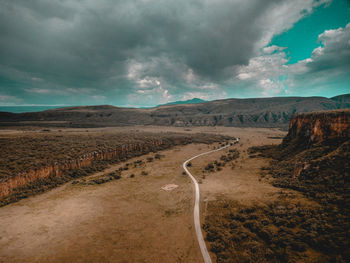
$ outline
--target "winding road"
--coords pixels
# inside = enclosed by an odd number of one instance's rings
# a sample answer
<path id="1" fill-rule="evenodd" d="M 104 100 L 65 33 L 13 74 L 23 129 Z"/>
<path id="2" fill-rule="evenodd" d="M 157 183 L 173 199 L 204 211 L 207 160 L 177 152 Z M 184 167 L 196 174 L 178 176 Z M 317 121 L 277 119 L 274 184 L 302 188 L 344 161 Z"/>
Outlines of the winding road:
<path id="1" fill-rule="evenodd" d="M 189 171 L 187 168 L 187 164 L 192 160 L 198 157 L 215 152 L 222 150 L 230 146 L 230 144 L 227 144 L 227 145 L 217 149 L 202 153 L 195 156 L 187 160 L 183 163 L 183 167 L 186 172 L 192 180 L 195 186 L 195 195 L 194 216 L 194 221 L 197 238 L 200 247 L 204 262 L 206 263 L 210 263 L 212 262 L 205 243 L 201 229 L 200 218 L 199 209 L 199 205 L 200 195 L 198 183 L 194 177 Z"/>

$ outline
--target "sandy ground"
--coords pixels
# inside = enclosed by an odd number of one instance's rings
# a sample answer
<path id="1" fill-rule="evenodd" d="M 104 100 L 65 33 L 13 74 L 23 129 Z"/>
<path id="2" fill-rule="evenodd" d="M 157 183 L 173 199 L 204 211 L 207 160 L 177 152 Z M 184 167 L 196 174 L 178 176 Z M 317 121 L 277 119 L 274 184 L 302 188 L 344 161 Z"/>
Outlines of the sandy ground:
<path id="1" fill-rule="evenodd" d="M 210 150 L 214 146 L 202 145 L 186 145 L 162 152 L 164 157 L 151 163 L 146 163 L 146 167 L 134 168 L 124 171 L 121 179 L 100 185 L 68 184 L 43 194 L 0 208 L 0 262 L 201 262 L 201 256 L 193 226 L 193 187 L 190 179 L 182 174 L 182 162 L 197 154 Z M 245 151 L 252 145 L 279 143 L 281 139 L 273 139 L 267 137 L 279 137 L 286 134 L 276 129 L 248 129 L 220 127 L 190 128 L 192 129 L 155 127 L 137 127 L 131 128 L 136 130 L 151 131 L 208 132 L 241 137 L 241 143 L 232 147 L 238 149 L 241 155 L 234 170 L 227 166 L 221 172 L 208 174 L 203 180 L 202 173 L 203 167 L 210 161 L 219 159 L 223 152 L 219 152 L 195 159 L 190 172 L 200 180 L 203 218 L 205 214 L 207 201 L 228 198 L 246 202 L 262 202 L 270 198 L 275 198 L 275 193 L 280 190 L 269 184 L 259 180 L 259 168 L 265 164 L 263 160 L 250 159 Z M 167 184 L 175 184 L 179 186 L 170 191 L 160 189 Z M 138 159 L 146 160 L 147 156 L 143 156 L 128 161 L 129 163 Z M 119 168 L 118 164 L 108 169 L 106 173 Z M 104 131 L 123 128 L 106 128 L 99 130 Z M 140 175 L 143 170 L 149 173 L 145 176 Z M 76 129 L 71 129 L 72 132 L 82 132 Z M 130 178 L 130 174 L 135 174 L 135 178 Z"/>

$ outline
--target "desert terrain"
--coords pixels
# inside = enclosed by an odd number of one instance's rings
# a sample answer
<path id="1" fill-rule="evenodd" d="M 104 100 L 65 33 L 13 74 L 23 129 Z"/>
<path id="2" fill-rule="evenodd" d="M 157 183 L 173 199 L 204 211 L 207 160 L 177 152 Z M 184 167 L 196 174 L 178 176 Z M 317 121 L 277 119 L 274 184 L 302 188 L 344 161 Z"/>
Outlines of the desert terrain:
<path id="1" fill-rule="evenodd" d="M 3 262 L 61 262 L 65 261 L 88 262 L 102 261 L 107 262 L 200 262 L 201 257 L 194 231 L 192 214 L 193 204 L 193 187 L 189 178 L 183 174 L 182 163 L 187 159 L 197 154 L 219 146 L 218 142 L 213 144 L 192 144 L 181 146 L 159 152 L 161 159 L 154 159 L 154 153 L 141 156 L 110 166 L 101 172 L 69 182 L 55 189 L 0 208 L 0 257 Z M 240 144 L 231 146 L 225 150 L 199 158 L 194 161 L 190 172 L 200 180 L 202 221 L 208 213 L 208 203 L 227 198 L 249 203 L 274 198 L 279 190 L 269 184 L 259 181 L 259 169 L 265 162 L 248 159 L 247 150 L 250 146 L 266 143 L 279 143 L 285 133 L 275 129 L 250 129 L 217 127 L 188 129 L 171 127 L 166 132 L 196 133 L 205 131 L 212 134 L 221 134 L 241 138 Z M 204 179 L 201 167 L 209 161 L 214 160 L 226 153 L 231 149 L 237 149 L 241 154 L 234 169 L 228 165 L 222 171 L 208 175 Z M 121 178 L 100 184 L 90 184 L 94 179 L 103 177 L 125 166 L 130 168 L 121 172 Z M 2 135 L 41 132 L 35 129 L 31 131 L 7 130 Z M 143 132 L 159 132 L 159 127 L 143 127 Z M 167 183 L 179 186 L 171 191 L 162 190 Z M 115 130 L 120 132 L 128 128 L 106 128 L 111 132 Z M 136 167 L 131 164 L 138 160 L 143 160 L 142 164 Z M 71 129 L 63 132 L 72 133 L 80 132 L 76 129 Z M 140 131 L 140 127 L 131 128 Z"/>
<path id="2" fill-rule="evenodd" d="M 7 127 L 1 130 L 0 137 L 5 157 L 0 164 L 3 182 L 24 182 L 3 193 L 2 206 L 0 210 L 0 262 L 204 262 L 198 243 L 193 221 L 194 185 L 182 166 L 185 161 L 194 156 L 229 145 L 227 148 L 198 157 L 187 164 L 188 169 L 198 182 L 200 191 L 200 216 L 202 232 L 212 262 L 346 262 L 349 251 L 347 247 L 349 230 L 347 200 L 347 165 L 338 165 L 348 158 L 348 110 L 317 115 L 311 114 L 292 119 L 289 133 L 275 128 L 243 128 L 218 126 L 204 127 L 175 127 L 143 126 L 88 128 L 49 128 L 33 126 Z M 54 161 L 65 164 L 59 170 L 46 169 Z M 335 118 L 331 127 L 321 121 Z M 22 172 L 31 168 L 36 178 Z M 314 125 L 320 125 L 321 129 L 305 132 Z M 327 165 L 332 171 L 320 169 L 320 165 Z M 65 170 L 67 162 L 74 165 Z M 95 155 L 85 154 L 95 149 Z"/>

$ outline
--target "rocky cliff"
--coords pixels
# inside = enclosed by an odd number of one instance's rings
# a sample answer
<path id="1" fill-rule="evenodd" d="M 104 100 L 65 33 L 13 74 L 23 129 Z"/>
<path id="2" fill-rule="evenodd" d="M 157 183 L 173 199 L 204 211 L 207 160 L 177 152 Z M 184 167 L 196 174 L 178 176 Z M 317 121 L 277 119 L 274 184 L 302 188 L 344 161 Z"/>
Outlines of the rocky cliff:
<path id="1" fill-rule="evenodd" d="M 0 148 L 4 150 L 0 162 L 0 206 L 43 192 L 69 181 L 92 174 L 98 171 L 102 171 L 109 166 L 123 161 L 152 152 L 156 152 L 160 150 L 168 149 L 176 145 L 185 145 L 191 143 L 204 143 L 209 144 L 215 142 L 223 142 L 229 140 L 231 137 L 211 134 L 192 134 L 170 133 L 146 134 L 148 133 L 126 134 L 121 133 L 113 134 L 68 135 L 59 133 L 46 136 L 27 135 L 23 137 L 18 137 L 12 138 L 11 136 L 0 142 Z M 24 147 L 18 145 L 12 146 L 14 140 L 19 140 Z M 51 152 L 43 145 L 47 145 L 55 150 Z M 40 151 L 29 151 L 31 149 L 39 147 Z M 40 158 L 45 160 L 42 162 L 36 162 Z M 80 142 L 75 142 L 76 138 L 80 138 Z M 74 152 L 68 155 L 67 151 Z M 86 140 L 91 141 L 89 145 Z"/>
<path id="2" fill-rule="evenodd" d="M 284 141 L 284 145 L 292 141 L 298 141 L 305 144 L 305 146 L 330 140 L 345 140 L 350 138 L 350 111 L 348 108 L 347 110 L 325 111 L 321 112 L 298 114 L 292 116 L 290 121 L 289 128 L 289 132 Z"/>
<path id="3" fill-rule="evenodd" d="M 295 115 L 291 118 L 289 132 L 284 139 L 282 144 L 277 146 L 266 146 L 250 150 L 260 152 L 262 156 L 272 158 L 271 165 L 267 170 L 272 176 L 274 181 L 273 184 L 278 187 L 289 188 L 303 192 L 306 196 L 314 198 L 322 202 L 328 202 L 339 205 L 342 209 L 346 208 L 350 216 L 349 206 L 345 205 L 350 199 L 350 110 L 338 110 L 336 111 L 327 111 Z"/>
<path id="4" fill-rule="evenodd" d="M 10 195 L 14 189 L 24 186 L 39 179 L 44 179 L 50 177 L 50 176 L 59 177 L 66 173 L 79 169 L 91 166 L 95 161 L 118 160 L 130 157 L 135 156 L 169 147 L 169 143 L 161 139 L 159 140 L 154 140 L 147 143 L 141 143 L 124 145 L 112 150 L 93 151 L 95 152 L 88 153 L 75 160 L 69 160 L 55 163 L 39 169 L 33 169 L 9 179 L 5 182 L 2 182 L 0 186 L 0 199 Z"/>
<path id="5" fill-rule="evenodd" d="M 297 195 L 292 194 L 293 202 L 288 201 L 288 206 L 289 216 L 281 214 L 281 209 L 274 216 L 272 206 L 268 207 L 268 214 L 273 215 L 272 222 L 279 228 L 278 236 L 283 236 L 282 245 L 286 247 L 286 236 L 290 235 L 290 240 L 295 239 L 299 245 L 296 250 L 301 251 L 299 247 L 304 246 L 303 250 L 312 249 L 321 253 L 327 253 L 321 258 L 325 262 L 349 262 L 350 251 L 349 241 L 350 229 L 350 110 L 345 111 L 328 111 L 294 115 L 291 119 L 289 133 L 281 145 L 268 145 L 250 149 L 251 157 L 270 157 L 270 164 L 261 171 L 262 178 L 280 188 L 293 190 L 301 193 L 310 200 L 314 201 L 313 205 L 304 206 Z M 298 205 L 295 210 L 290 206 L 291 202 Z M 281 200 L 289 200 L 286 193 Z M 285 223 L 281 222 L 281 218 L 286 219 Z M 258 234 L 265 230 L 257 230 Z M 269 243 L 275 238 L 269 238 Z"/>

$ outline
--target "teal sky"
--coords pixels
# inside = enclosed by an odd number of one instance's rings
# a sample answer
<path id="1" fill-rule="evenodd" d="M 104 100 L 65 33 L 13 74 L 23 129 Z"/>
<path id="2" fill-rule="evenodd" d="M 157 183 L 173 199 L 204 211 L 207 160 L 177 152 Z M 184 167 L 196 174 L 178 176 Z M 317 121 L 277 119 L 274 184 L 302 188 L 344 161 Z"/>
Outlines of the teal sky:
<path id="1" fill-rule="evenodd" d="M 119 106 L 146 107 L 182 100 L 197 98 L 208 100 L 231 98 L 286 96 L 333 96 L 350 93 L 350 0 L 237 0 L 233 1 L 221 0 L 214 1 L 192 0 L 147 0 L 110 0 L 92 1 L 52 0 L 48 1 L 36 0 L 1 0 L 0 8 L 0 106 L 23 105 L 96 105 L 107 104 Z"/>
<path id="2" fill-rule="evenodd" d="M 332 29 L 336 29 L 340 27 L 345 27 L 350 21 L 350 1 L 344 0 L 335 0 L 337 1 L 332 1 L 330 5 L 317 7 L 312 13 L 296 23 L 291 29 L 281 34 L 276 36 L 272 39 L 270 44 L 283 47 L 287 47 L 288 57 L 290 58 L 289 63 L 292 64 L 311 57 L 312 51 L 319 46 L 318 36 L 326 30 Z"/>

